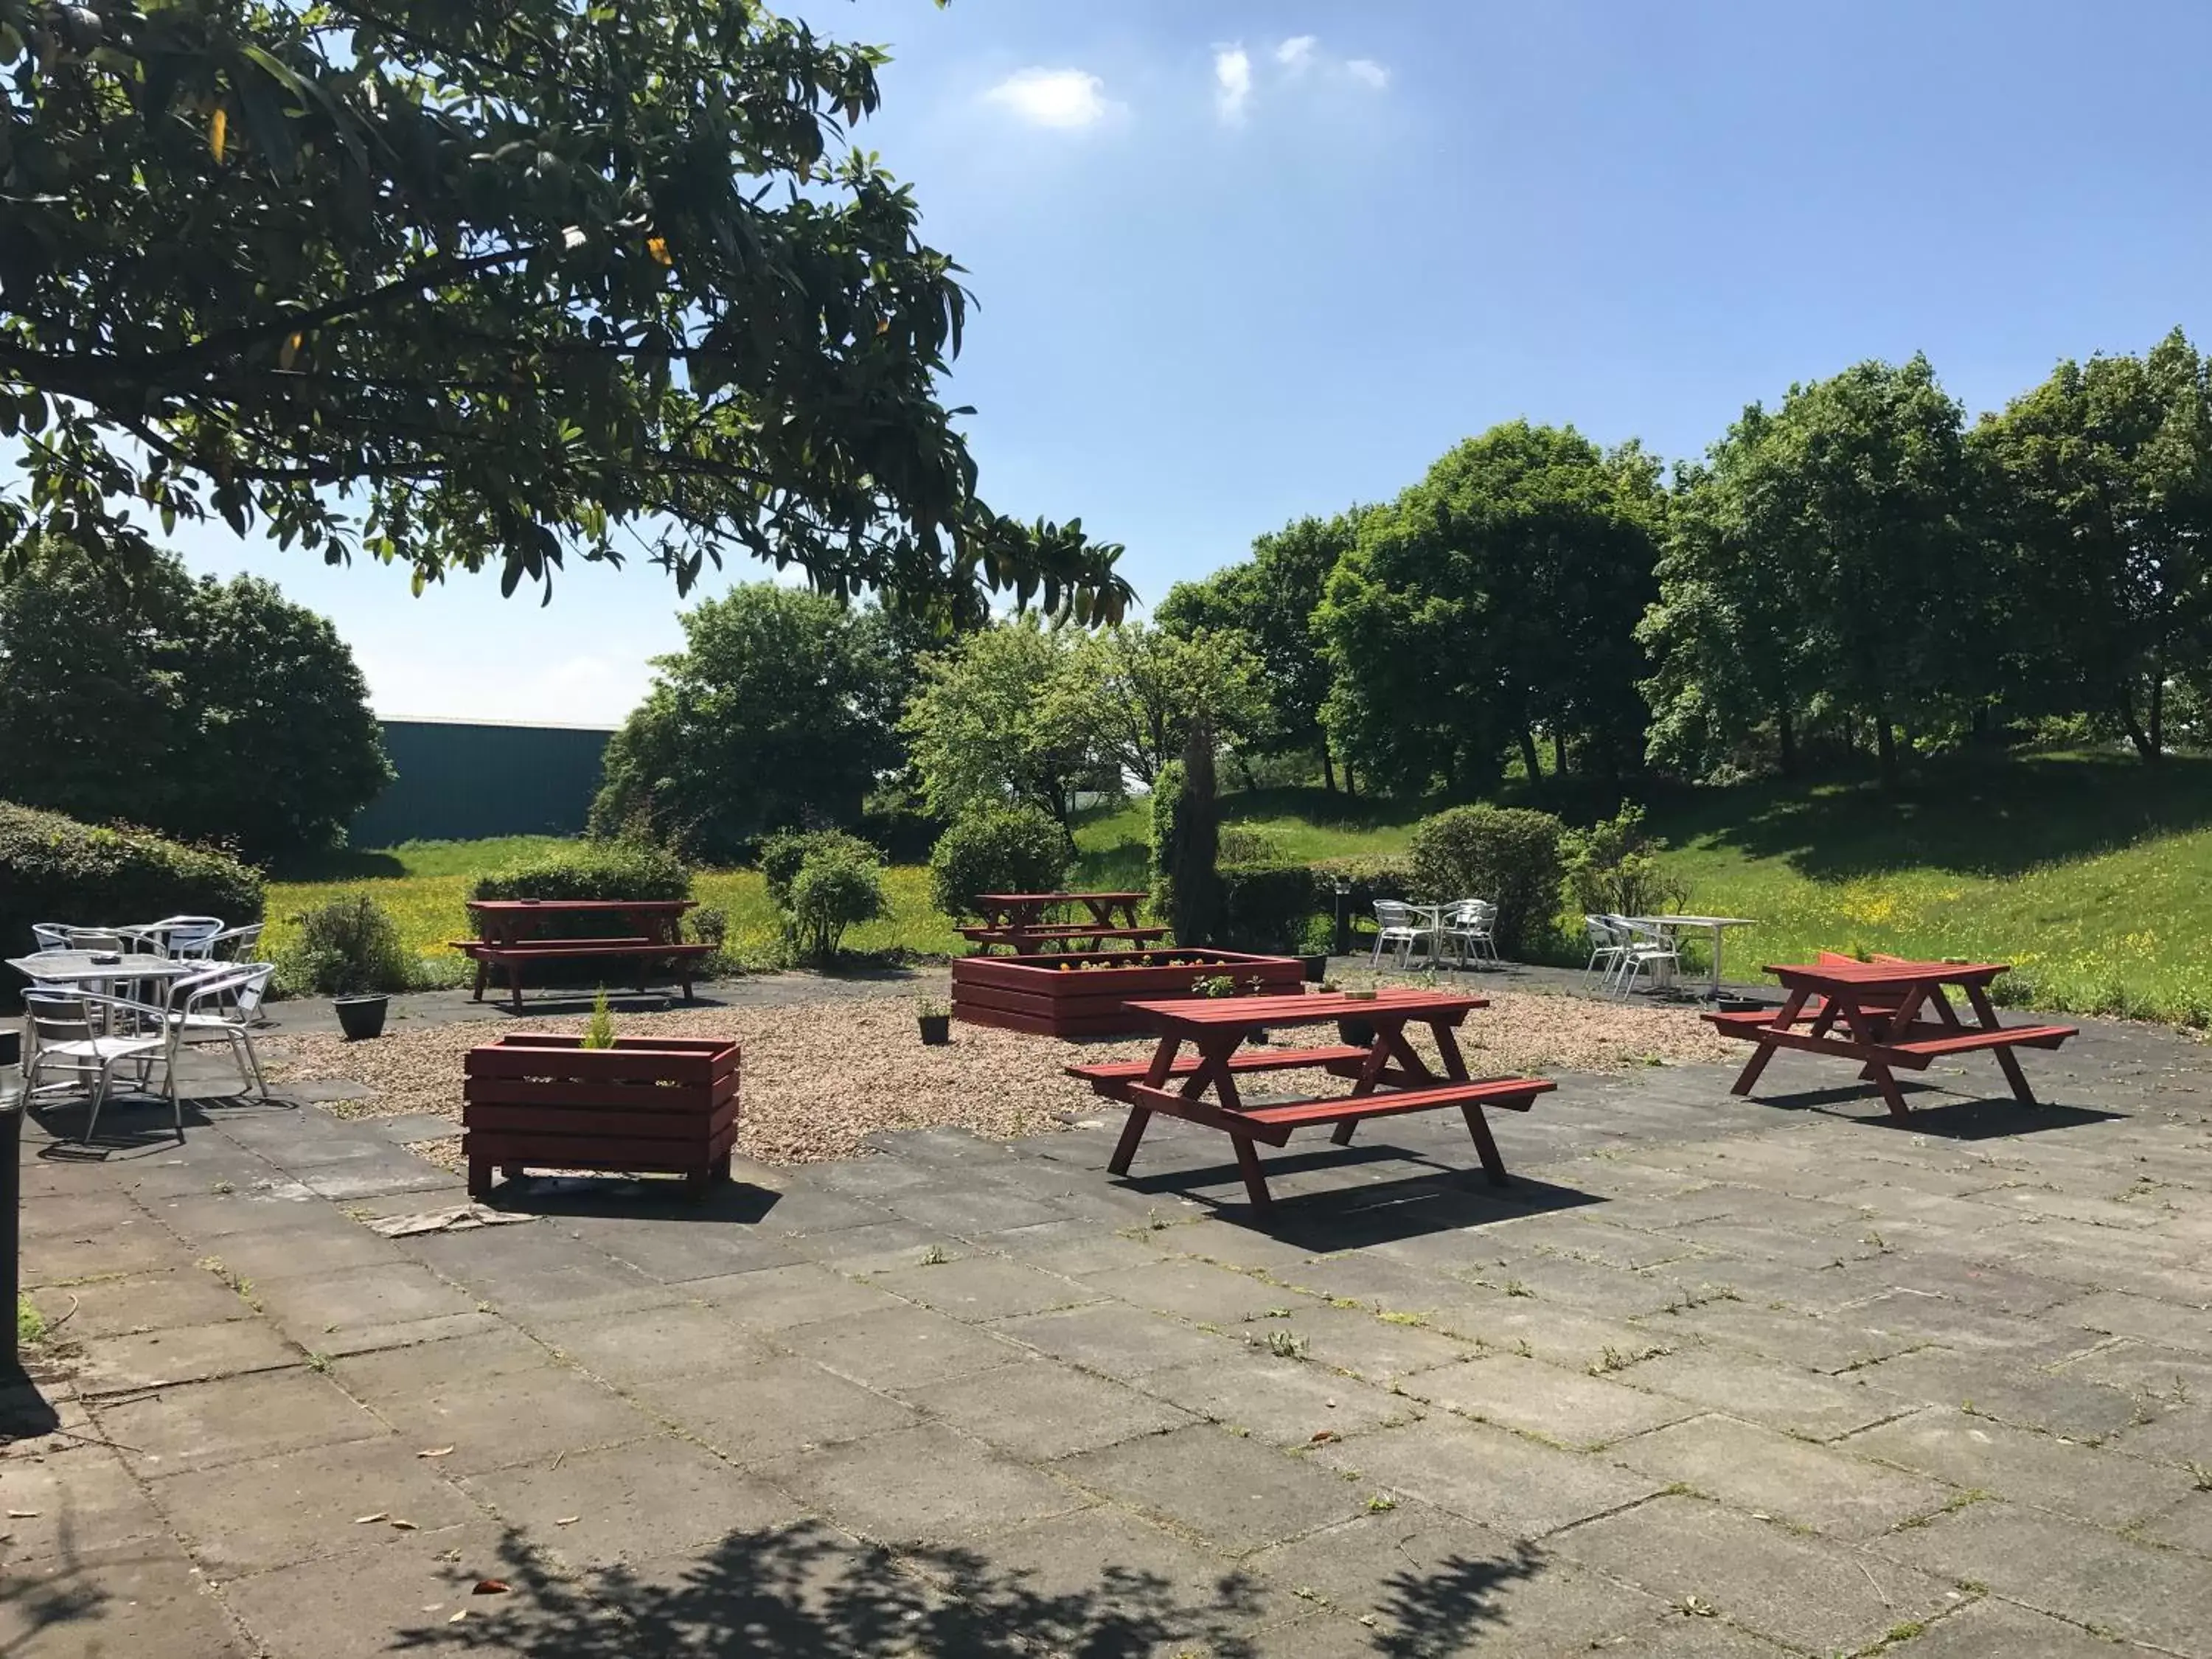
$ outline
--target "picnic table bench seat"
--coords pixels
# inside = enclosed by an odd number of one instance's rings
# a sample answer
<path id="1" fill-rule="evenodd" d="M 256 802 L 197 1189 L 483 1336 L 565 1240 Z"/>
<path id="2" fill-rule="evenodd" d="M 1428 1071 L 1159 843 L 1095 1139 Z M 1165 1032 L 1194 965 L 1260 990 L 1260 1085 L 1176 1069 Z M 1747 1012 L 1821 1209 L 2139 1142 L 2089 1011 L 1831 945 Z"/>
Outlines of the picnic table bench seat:
<path id="1" fill-rule="evenodd" d="M 1293 1128 L 1350 1125 L 1365 1120 L 1458 1106 L 1492 1105 L 1521 1111 L 1531 1109 L 1534 1097 L 1558 1086 L 1547 1079 L 1516 1078 L 1439 1083 L 1356 1095 L 1243 1104 L 1236 1111 L 1232 1122 L 1250 1137 L 1278 1146 L 1286 1144 Z M 1132 1101 L 1168 1115 L 1185 1115 L 1192 1103 L 1176 1091 L 1139 1083 L 1126 1087 Z M 1200 1121 L 1228 1116 L 1210 1107 L 1200 1109 L 1212 1115 Z"/>
<path id="2" fill-rule="evenodd" d="M 494 941 L 467 939 L 449 941 L 450 945 L 478 964 L 473 1000 L 482 1000 L 489 968 L 501 966 L 507 968 L 512 1008 L 521 1012 L 522 970 L 526 963 L 614 957 L 631 959 L 637 967 L 637 990 L 644 991 L 647 969 L 665 962 L 680 983 L 686 1001 L 693 997 L 693 965 L 714 949 L 709 944 L 663 941 L 641 937 L 591 939 L 541 939 Z"/>
<path id="3" fill-rule="evenodd" d="M 1367 1059 L 1368 1050 L 1356 1046 L 1335 1045 L 1307 1048 L 1274 1048 L 1240 1051 L 1228 1058 L 1226 1067 L 1233 1073 L 1258 1073 L 1349 1064 L 1355 1068 Z M 1152 1061 L 1141 1060 L 1068 1065 L 1064 1069 L 1066 1074 L 1097 1085 L 1141 1082 L 1148 1073 Z M 1169 1076 L 1184 1079 L 1196 1073 L 1206 1062 L 1202 1054 L 1194 1054 L 1181 1055 L 1170 1063 Z"/>
<path id="4" fill-rule="evenodd" d="M 1116 939 L 1137 943 L 1152 943 L 1167 938 L 1171 929 L 1161 925 L 1123 926 L 1095 926 L 1057 925 L 1047 927 L 987 925 L 961 927 L 957 930 L 963 939 L 973 944 L 993 945 L 1060 944 L 1080 940 L 1101 941 Z"/>

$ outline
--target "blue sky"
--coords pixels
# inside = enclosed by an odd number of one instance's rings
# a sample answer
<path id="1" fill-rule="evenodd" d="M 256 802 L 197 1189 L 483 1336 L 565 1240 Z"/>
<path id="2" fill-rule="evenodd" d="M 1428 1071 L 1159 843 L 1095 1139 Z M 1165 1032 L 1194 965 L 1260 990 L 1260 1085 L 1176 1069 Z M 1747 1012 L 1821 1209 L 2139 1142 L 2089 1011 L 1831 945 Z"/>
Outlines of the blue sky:
<path id="1" fill-rule="evenodd" d="M 1634 435 L 1668 459 L 1698 453 L 1747 403 L 1865 358 L 1925 352 L 1970 412 L 1995 406 L 2067 356 L 2145 349 L 2175 323 L 2212 344 L 2201 70 L 2212 47 L 2212 6 L 2142 0 L 2110 8 L 2027 0 L 1854 0 L 1790 5 L 1621 0 L 1378 0 L 1357 7 L 1279 0 L 785 0 L 822 32 L 890 45 L 884 110 L 860 137 L 920 197 L 929 239 L 965 264 L 980 307 L 949 394 L 967 404 L 986 495 L 1002 512 L 1069 518 L 1129 547 L 1123 567 L 1146 598 L 1241 556 L 1253 536 L 1298 515 L 1392 495 L 1455 441 L 1510 416 L 1573 424 L 1606 443 Z M 334 619 L 364 664 L 380 713 L 617 722 L 678 638 L 672 586 L 657 571 L 570 569 L 547 609 L 465 576 L 414 600 L 404 574 L 370 565 L 337 571 L 203 530 L 187 545 L 200 569 L 255 569 Z"/>

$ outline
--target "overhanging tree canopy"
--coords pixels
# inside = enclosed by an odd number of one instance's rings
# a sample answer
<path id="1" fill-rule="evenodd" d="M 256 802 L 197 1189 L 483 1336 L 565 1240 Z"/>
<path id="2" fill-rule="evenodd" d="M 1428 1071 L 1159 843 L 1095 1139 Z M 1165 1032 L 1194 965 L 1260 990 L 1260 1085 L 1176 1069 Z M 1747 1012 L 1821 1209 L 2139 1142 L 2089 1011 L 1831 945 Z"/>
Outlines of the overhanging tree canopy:
<path id="1" fill-rule="evenodd" d="M 611 561 L 637 547 L 685 587 L 731 551 L 801 567 L 826 592 L 878 588 L 915 608 L 961 609 L 981 584 L 1091 618 L 1117 619 L 1130 590 L 1079 526 L 1022 527 L 990 512 L 936 381 L 958 348 L 968 303 L 951 259 L 918 240 L 915 200 L 846 136 L 878 102 L 876 49 L 828 42 L 745 0 L 662 0 L 653 6 L 514 0 L 493 7 L 425 0 L 0 1 L 0 438 L 22 446 L 21 479 L 0 487 L 0 562 L 43 526 L 108 558 L 144 562 L 150 520 L 216 517 L 343 561 L 356 550 L 412 568 L 417 586 L 456 566 L 545 580 L 567 550 Z"/>

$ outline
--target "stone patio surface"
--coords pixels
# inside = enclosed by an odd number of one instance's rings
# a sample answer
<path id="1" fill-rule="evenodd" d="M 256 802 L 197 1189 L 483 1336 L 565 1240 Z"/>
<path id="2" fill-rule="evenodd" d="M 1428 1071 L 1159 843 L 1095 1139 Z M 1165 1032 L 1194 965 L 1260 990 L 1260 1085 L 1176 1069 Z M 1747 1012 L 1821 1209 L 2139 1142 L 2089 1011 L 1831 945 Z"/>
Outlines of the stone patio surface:
<path id="1" fill-rule="evenodd" d="M 636 1182 L 540 1182 L 508 1202 L 523 1224 L 386 1239 L 368 1221 L 464 1203 L 459 1186 L 404 1148 L 423 1126 L 233 1098 L 204 1074 L 179 1148 L 149 1104 L 117 1105 L 94 1152 L 26 1132 L 25 1281 L 68 1352 L 16 1391 L 0 1475 L 0 1654 L 193 1658 L 468 1652 L 559 1656 L 1265 1656 L 1622 1655 L 2212 1656 L 2212 1052 L 2176 1033 L 2091 1021 L 2075 1044 L 2026 1061 L 2046 1107 L 2014 1107 L 1984 1055 L 1926 1073 L 1901 1127 L 1841 1067 L 1784 1054 L 1747 1103 L 1717 1067 L 1577 1077 L 1497 1129 L 1515 1184 L 1487 1188 L 1455 1116 L 1391 1118 L 1340 1150 L 1317 1131 L 1268 1158 L 1277 1212 L 1255 1220 L 1218 1135 L 1157 1121 L 1128 1180 L 1105 1175 L 1115 1114 L 1012 1146 L 941 1130 L 886 1139 L 875 1158 L 802 1169 L 753 1168 L 702 1207 Z"/>

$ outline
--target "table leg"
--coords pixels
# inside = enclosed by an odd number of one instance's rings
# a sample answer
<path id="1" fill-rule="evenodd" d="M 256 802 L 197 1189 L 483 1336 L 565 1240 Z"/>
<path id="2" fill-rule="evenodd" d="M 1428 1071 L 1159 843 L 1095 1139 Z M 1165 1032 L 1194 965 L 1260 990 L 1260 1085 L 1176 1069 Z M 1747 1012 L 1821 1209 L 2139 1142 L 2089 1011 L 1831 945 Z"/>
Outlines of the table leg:
<path id="1" fill-rule="evenodd" d="M 520 957 L 510 959 L 509 970 L 512 1011 L 518 1015 L 522 1012 L 522 964 Z"/>
<path id="2" fill-rule="evenodd" d="M 1467 1102 L 1462 1109 L 1486 1177 L 1491 1184 L 1503 1187 L 1510 1184 L 1502 1158 L 1479 1103 Z"/>
<path id="3" fill-rule="evenodd" d="M 1272 1207 L 1271 1197 L 1265 1182 L 1264 1174 L 1253 1142 L 1248 1136 L 1232 1133 L 1231 1138 L 1240 1170 L 1249 1201 L 1255 1210 L 1265 1212 Z"/>
<path id="4" fill-rule="evenodd" d="M 1153 1115 L 1150 1109 L 1139 1105 L 1132 1105 L 1123 1130 L 1108 1164 L 1109 1172 L 1117 1176 L 1127 1174 L 1146 1127 Z"/>
<path id="5" fill-rule="evenodd" d="M 1863 1068 L 1861 1079 L 1875 1084 L 1893 1119 L 1900 1122 L 1910 1120 L 1910 1109 L 1889 1066 L 1879 1060 L 1869 1060 Z M 1875 1018 L 1853 1003 L 1832 995 L 1831 1001 L 1840 1004 L 1842 1015 L 1856 1042 L 1871 1046 L 1879 1043 Z M 1914 1000 L 1908 992 L 1907 1004 Z"/>
<path id="6" fill-rule="evenodd" d="M 1761 1042 L 1730 1090 L 1736 1096 L 1748 1096 L 1775 1052 L 1776 1045 Z M 1790 1029 L 1809 994 L 1806 990 L 1791 990 L 1771 1024 L 1775 1029 L 1786 1031 Z M 1824 1010 L 1822 1018 L 1831 1018 L 1835 1006 L 1832 999 Z"/>
<path id="7" fill-rule="evenodd" d="M 479 1002 L 483 1000 L 487 983 L 489 962 L 480 956 L 477 960 L 473 991 L 471 1000 Z"/>
<path id="8" fill-rule="evenodd" d="M 1712 939 L 1711 983 L 1707 1000 L 1717 1002 L 1722 995 L 1722 963 L 1723 929 L 1716 926 L 1711 930 Z"/>
<path id="9" fill-rule="evenodd" d="M 2014 1097 L 2021 1103 L 2032 1106 L 2039 1104 L 2021 1067 L 2016 1056 L 2010 1048 L 1998 1048 L 1992 1051 Z M 2001 1023 L 1984 988 L 1970 982 L 1961 988 L 1975 1013 L 1979 1024 L 1984 1029 L 1997 1029 Z"/>

